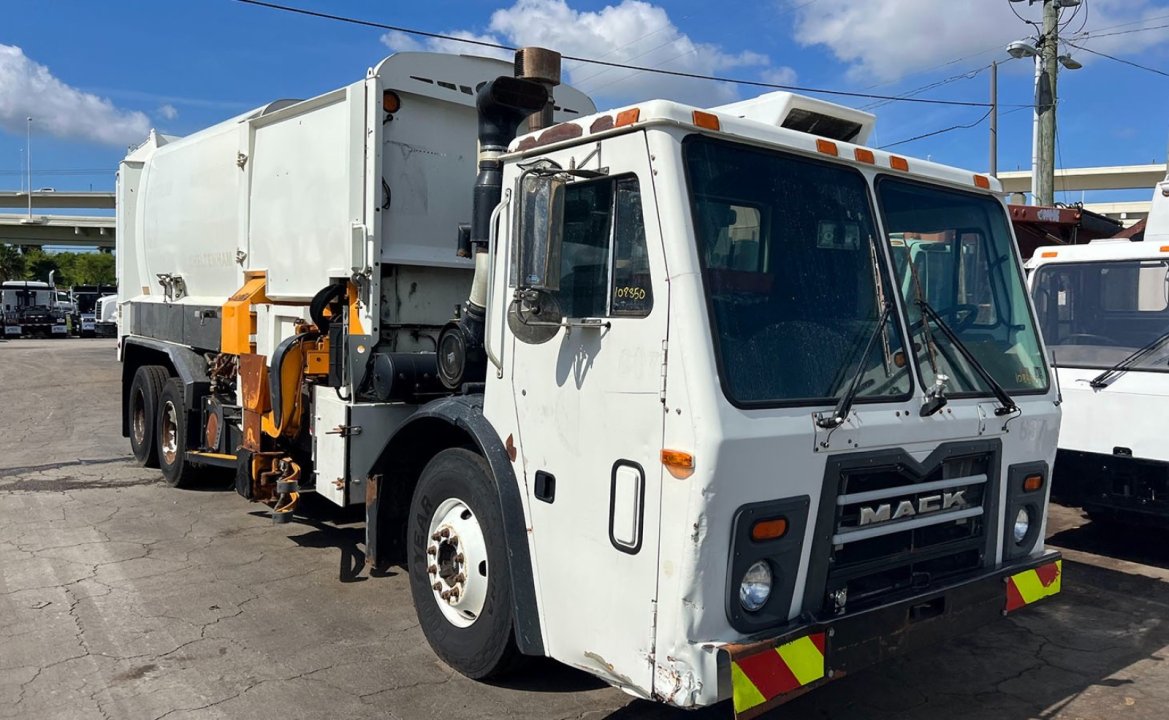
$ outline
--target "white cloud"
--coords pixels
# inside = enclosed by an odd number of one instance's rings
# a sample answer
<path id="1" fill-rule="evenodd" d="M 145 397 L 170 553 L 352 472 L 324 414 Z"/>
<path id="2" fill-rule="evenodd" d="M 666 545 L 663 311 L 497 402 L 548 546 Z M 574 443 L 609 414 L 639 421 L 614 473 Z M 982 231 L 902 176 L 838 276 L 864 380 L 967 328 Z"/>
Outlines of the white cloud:
<path id="1" fill-rule="evenodd" d="M 53 75 L 48 68 L 28 58 L 18 46 L 0 44 L 0 129 L 23 135 L 26 128 L 26 118 L 32 116 L 34 130 L 61 138 L 93 141 L 106 144 L 123 145 L 142 140 L 150 130 L 150 122 L 145 113 L 120 109 L 108 100 L 65 84 Z"/>
<path id="2" fill-rule="evenodd" d="M 729 75 L 752 69 L 791 83 L 796 78 L 794 69 L 772 67 L 768 56 L 750 51 L 729 52 L 714 44 L 697 42 L 681 31 L 670 19 L 665 9 L 641 0 L 628 0 L 593 11 L 576 11 L 564 0 L 518 0 L 510 7 L 493 12 L 485 35 L 458 30 L 449 34 L 512 46 L 538 46 L 550 48 L 567 55 L 703 75 Z M 616 103 L 652 98 L 666 98 L 708 106 L 737 99 L 740 95 L 735 85 L 565 61 L 566 80 L 586 93 Z M 392 31 L 381 38 L 393 50 L 425 49 L 474 54 L 489 54 L 511 59 L 512 53 L 443 40 L 418 40 Z"/>
<path id="3" fill-rule="evenodd" d="M 166 120 L 174 120 L 178 117 L 179 112 L 175 106 L 169 103 L 163 103 L 156 111 L 156 115 Z"/>
<path id="4" fill-rule="evenodd" d="M 1006 0 L 979 0 L 975 2 L 940 2 L 936 0 L 821 0 L 809 4 L 802 0 L 787 0 L 795 16 L 794 37 L 805 46 L 824 45 L 840 60 L 850 65 L 850 76 L 855 80 L 875 80 L 887 82 L 967 56 L 979 56 L 988 62 L 996 53 L 1005 60 L 1005 44 L 1034 34 L 1034 30 L 1016 18 Z M 1101 33 L 1164 25 L 1169 8 L 1147 0 L 1084 0 L 1088 7 L 1069 25 L 1068 32 L 1077 30 L 1085 12 L 1090 11 L 1088 30 L 1133 22 L 1134 24 Z M 1164 29 L 1076 41 L 1094 50 L 1136 52 L 1169 39 L 1169 31 Z M 1039 8 L 1019 3 L 1013 6 L 1026 18 L 1040 21 Z M 1092 56 L 1081 52 L 1077 57 L 1086 64 Z M 1068 19 L 1074 10 L 1065 8 L 1063 18 Z"/>

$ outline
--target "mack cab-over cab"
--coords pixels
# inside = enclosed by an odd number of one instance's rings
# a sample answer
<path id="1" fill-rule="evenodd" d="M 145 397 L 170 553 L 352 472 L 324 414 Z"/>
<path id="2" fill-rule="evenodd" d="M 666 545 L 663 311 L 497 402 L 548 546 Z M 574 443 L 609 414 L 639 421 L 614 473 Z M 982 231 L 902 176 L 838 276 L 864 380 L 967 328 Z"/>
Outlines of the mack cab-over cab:
<path id="1" fill-rule="evenodd" d="M 125 160 L 119 186 L 120 300 L 127 433 L 140 460 L 159 463 L 172 484 L 189 486 L 209 464 L 236 468 L 237 490 L 287 519 L 303 491 L 367 510 L 367 556 L 377 565 L 403 556 L 422 630 L 440 658 L 469 677 L 503 673 L 518 655 L 544 655 L 588 671 L 636 696 L 692 708 L 732 698 L 736 713 L 751 717 L 840 675 L 936 638 L 962 633 L 1059 591 L 1060 557 L 1043 546 L 1048 487 L 1060 412 L 996 180 L 864 146 L 875 119 L 864 113 L 783 92 L 713 109 L 655 100 L 603 113 L 559 81 L 558 58 L 525 49 L 514 67 L 486 59 L 408 53 L 391 57 L 354 85 L 309 101 L 278 103 L 179 141 L 155 136 Z M 929 268 L 896 258 L 907 239 L 943 248 Z"/>

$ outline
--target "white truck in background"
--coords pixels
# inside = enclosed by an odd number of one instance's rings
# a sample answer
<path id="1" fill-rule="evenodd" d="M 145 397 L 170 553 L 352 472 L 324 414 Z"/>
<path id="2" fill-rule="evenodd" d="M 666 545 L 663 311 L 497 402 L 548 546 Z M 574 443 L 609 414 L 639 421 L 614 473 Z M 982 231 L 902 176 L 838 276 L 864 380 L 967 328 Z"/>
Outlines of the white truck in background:
<path id="1" fill-rule="evenodd" d="M 100 297 L 97 301 L 94 322 L 94 336 L 104 338 L 114 338 L 118 336 L 117 325 L 117 303 L 118 299 L 116 293 Z"/>
<path id="2" fill-rule="evenodd" d="M 1053 490 L 1061 502 L 1082 507 L 1095 518 L 1164 525 L 1169 523 L 1169 350 L 1169 176 L 1155 188 L 1143 241 L 1097 240 L 1084 245 L 1041 247 L 1028 263 L 1030 287 L 1041 329 L 1058 370 L 1062 387 L 1064 419 L 1060 435 Z"/>
<path id="3" fill-rule="evenodd" d="M 119 170 L 117 238 L 124 428 L 136 457 L 180 488 L 193 484 L 207 465 L 236 468 L 236 490 L 288 521 L 301 493 L 314 492 L 341 506 L 365 504 L 367 562 L 404 561 L 422 630 L 439 658 L 472 679 L 498 676 L 521 655 L 548 656 L 596 675 L 636 696 L 692 708 L 731 698 L 738 716 L 751 718 L 821 683 L 902 651 L 973 629 L 1060 591 L 1060 556 L 1044 549 L 1044 524 L 1060 412 L 998 184 L 985 176 L 864 147 L 875 119 L 866 113 L 782 92 L 708 110 L 659 100 L 598 113 L 587 96 L 559 84 L 559 55 L 529 47 L 511 63 L 466 56 L 402 52 L 385 60 L 358 82 L 310 100 L 280 101 L 181 139 L 154 135 L 127 156 Z M 924 293 L 913 263 L 894 269 L 888 238 L 920 237 L 976 250 L 949 253 L 951 272 L 993 288 L 985 322 L 943 285 Z"/>

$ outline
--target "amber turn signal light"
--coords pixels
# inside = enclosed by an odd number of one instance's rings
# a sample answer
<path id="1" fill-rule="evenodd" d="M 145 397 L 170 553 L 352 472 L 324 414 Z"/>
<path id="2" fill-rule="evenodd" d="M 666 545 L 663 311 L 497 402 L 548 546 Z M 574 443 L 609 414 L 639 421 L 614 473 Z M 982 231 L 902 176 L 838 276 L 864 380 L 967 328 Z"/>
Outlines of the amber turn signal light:
<path id="1" fill-rule="evenodd" d="M 695 461 L 692 454 L 682 451 L 677 450 L 663 449 L 661 452 L 661 461 L 669 473 L 675 477 L 681 479 L 688 477 L 692 474 L 695 467 Z"/>
<path id="2" fill-rule="evenodd" d="M 762 520 L 755 522 L 751 530 L 751 536 L 752 540 L 759 542 L 777 539 L 783 537 L 786 533 L 788 529 L 788 523 L 786 518 L 781 517 Z"/>
<path id="3" fill-rule="evenodd" d="M 1033 474 L 1026 477 L 1023 482 L 1023 488 L 1025 492 L 1034 492 L 1042 489 L 1044 480 L 1043 476 L 1040 474 Z"/>
<path id="4" fill-rule="evenodd" d="M 401 103 L 399 96 L 393 91 L 387 90 L 383 92 L 383 110 L 387 113 L 395 113 L 400 109 Z"/>

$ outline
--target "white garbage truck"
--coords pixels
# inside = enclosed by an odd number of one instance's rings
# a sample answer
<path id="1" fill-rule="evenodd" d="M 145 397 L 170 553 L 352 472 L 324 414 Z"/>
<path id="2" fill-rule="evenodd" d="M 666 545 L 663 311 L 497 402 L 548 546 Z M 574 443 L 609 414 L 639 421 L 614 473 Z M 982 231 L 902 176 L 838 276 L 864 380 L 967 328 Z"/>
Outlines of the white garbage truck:
<path id="1" fill-rule="evenodd" d="M 477 57 L 416 53 L 392 55 L 354 84 L 306 101 L 280 101 L 181 139 L 154 134 L 121 163 L 118 184 L 118 288 L 125 431 L 136 458 L 182 488 L 213 466 L 235 469 L 236 490 L 286 521 L 307 491 L 342 506 L 364 505 L 368 563 L 404 561 L 422 631 L 440 659 L 471 678 L 495 677 L 524 656 L 547 656 L 594 674 L 633 695 L 689 708 L 732 698 L 736 714 L 753 717 L 811 688 L 932 640 L 968 631 L 1060 591 L 1061 556 L 1044 548 L 1045 517 L 1060 411 L 998 184 L 987 176 L 867 148 L 873 115 L 783 92 L 709 109 L 656 99 L 604 112 L 559 80 L 559 55 L 534 48 L 519 51 L 515 64 Z M 926 240 L 941 248 L 929 272 L 952 280 L 925 284 L 916 263 L 894 264 L 890 238 Z"/>
<path id="2" fill-rule="evenodd" d="M 1041 247 L 1028 263 L 1029 281 L 1040 325 L 1060 377 L 1065 405 L 1052 489 L 1060 502 L 1081 507 L 1097 519 L 1164 525 L 1169 521 L 1169 449 L 1165 441 L 1169 426 L 1169 180 L 1156 186 L 1142 242 L 1100 239 L 1084 245 Z"/>

